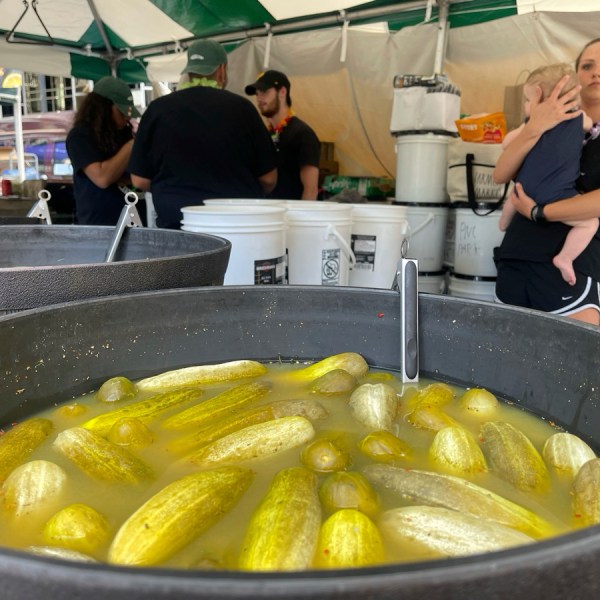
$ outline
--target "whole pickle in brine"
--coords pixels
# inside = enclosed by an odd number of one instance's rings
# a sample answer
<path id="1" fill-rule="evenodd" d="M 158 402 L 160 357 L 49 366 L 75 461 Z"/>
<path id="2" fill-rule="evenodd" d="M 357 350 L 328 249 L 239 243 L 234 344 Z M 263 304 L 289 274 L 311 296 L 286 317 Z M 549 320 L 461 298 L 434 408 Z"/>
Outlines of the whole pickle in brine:
<path id="1" fill-rule="evenodd" d="M 437 432 L 429 449 L 429 460 L 440 470 L 457 475 L 464 475 L 485 472 L 487 468 L 485 457 L 473 435 L 461 427 L 446 427 Z"/>
<path id="2" fill-rule="evenodd" d="M 352 415 L 358 422 L 372 430 L 392 430 L 397 413 L 398 407 L 398 398 L 395 389 L 388 384 L 384 383 L 378 383 L 376 384 L 364 384 L 355 389 L 350 398 L 349 404 Z"/>
<path id="3" fill-rule="evenodd" d="M 339 471 L 329 475 L 322 484 L 319 490 L 319 497 L 324 508 L 329 512 L 334 512 L 339 509 L 350 508 L 358 510 L 372 517 L 377 513 L 379 505 L 378 495 L 369 482 L 363 475 L 355 471 Z"/>

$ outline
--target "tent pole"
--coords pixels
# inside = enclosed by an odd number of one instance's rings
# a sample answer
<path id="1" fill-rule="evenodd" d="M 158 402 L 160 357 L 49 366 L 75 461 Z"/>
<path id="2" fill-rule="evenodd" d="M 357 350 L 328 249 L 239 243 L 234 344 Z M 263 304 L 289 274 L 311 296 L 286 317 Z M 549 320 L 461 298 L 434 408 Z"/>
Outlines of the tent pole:
<path id="1" fill-rule="evenodd" d="M 439 8 L 438 31 L 434 61 L 434 74 L 439 74 L 443 73 L 443 68 L 446 50 L 447 36 L 449 25 L 448 15 L 449 13 L 448 0 L 436 0 Z"/>
<path id="2" fill-rule="evenodd" d="M 16 98 L 14 109 L 15 135 L 15 146 L 17 158 L 18 180 L 21 184 L 25 179 L 25 171 L 24 150 L 23 133 L 22 114 L 21 89 L 19 89 Z"/>

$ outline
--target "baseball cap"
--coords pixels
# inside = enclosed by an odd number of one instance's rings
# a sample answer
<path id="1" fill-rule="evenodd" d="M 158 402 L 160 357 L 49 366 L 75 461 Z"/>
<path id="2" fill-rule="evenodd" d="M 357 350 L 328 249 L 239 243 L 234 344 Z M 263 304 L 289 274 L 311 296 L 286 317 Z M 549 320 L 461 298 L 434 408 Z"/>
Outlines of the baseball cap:
<path id="1" fill-rule="evenodd" d="M 250 84 L 245 87 L 245 93 L 248 95 L 255 95 L 257 90 L 263 91 L 272 88 L 274 88 L 278 90 L 283 87 L 287 88 L 289 98 L 291 83 L 285 74 L 279 71 L 273 70 L 267 70 L 259 74 L 255 83 Z"/>
<path id="2" fill-rule="evenodd" d="M 221 64 L 227 64 L 227 53 L 219 43 L 211 40 L 199 40 L 191 43 L 187 50 L 187 63 L 181 74 L 192 73 L 202 75 L 211 75 Z"/>
<path id="3" fill-rule="evenodd" d="M 113 102 L 113 103 L 125 117 L 134 117 L 139 118 L 141 115 L 134 104 L 132 92 L 127 84 L 123 81 L 117 78 L 107 75 L 94 84 L 93 92 Z"/>

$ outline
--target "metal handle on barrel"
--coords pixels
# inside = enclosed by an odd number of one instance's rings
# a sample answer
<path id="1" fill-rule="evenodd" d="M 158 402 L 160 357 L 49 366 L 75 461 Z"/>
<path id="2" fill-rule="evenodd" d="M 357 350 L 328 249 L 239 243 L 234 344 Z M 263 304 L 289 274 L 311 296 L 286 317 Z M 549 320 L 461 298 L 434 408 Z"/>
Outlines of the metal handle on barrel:
<path id="1" fill-rule="evenodd" d="M 402 376 L 402 382 L 418 382 L 419 374 L 419 351 L 418 328 L 418 260 L 406 258 L 408 247 L 408 240 L 405 239 L 402 244 L 401 258 L 398 265 L 392 288 L 400 293 L 401 364 Z"/>

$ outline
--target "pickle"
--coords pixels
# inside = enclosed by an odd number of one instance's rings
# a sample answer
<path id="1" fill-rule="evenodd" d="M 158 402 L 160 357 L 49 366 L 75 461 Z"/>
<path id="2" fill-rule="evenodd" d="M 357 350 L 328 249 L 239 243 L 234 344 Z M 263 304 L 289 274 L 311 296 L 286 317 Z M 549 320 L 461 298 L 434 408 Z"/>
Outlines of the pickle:
<path id="1" fill-rule="evenodd" d="M 312 421 L 326 418 L 328 414 L 324 407 L 314 400 L 283 400 L 253 408 L 249 408 L 223 418 L 181 438 L 177 438 L 167 446 L 168 450 L 178 453 L 187 452 L 254 424 L 262 423 L 286 416 L 302 416 Z"/>
<path id="2" fill-rule="evenodd" d="M 578 525 L 584 526 L 596 524 L 600 523 L 600 459 L 595 458 L 586 462 L 579 470 L 573 481 L 571 488 L 572 502 L 573 512 Z"/>
<path id="3" fill-rule="evenodd" d="M 110 539 L 110 525 L 107 519 L 92 507 L 84 504 L 73 504 L 64 508 L 52 516 L 45 525 L 42 532 L 44 540 L 48 545 L 61 547 L 94 556 Z"/>
<path id="4" fill-rule="evenodd" d="M 250 360 L 240 360 L 211 365 L 192 366 L 169 371 L 137 381 L 137 390 L 166 390 L 181 387 L 216 383 L 260 376 L 267 372 L 267 368 L 261 363 Z"/>
<path id="5" fill-rule="evenodd" d="M 407 459 L 412 456 L 412 449 L 408 444 L 391 433 L 383 430 L 370 433 L 361 440 L 358 445 L 359 450 L 365 455 L 378 462 L 389 463 L 394 463 L 400 460 Z"/>
<path id="6" fill-rule="evenodd" d="M 133 449 L 141 449 L 151 444 L 154 438 L 152 433 L 146 425 L 136 418 L 122 418 L 114 423 L 109 432 L 107 440 L 117 445 Z"/>
<path id="7" fill-rule="evenodd" d="M 446 427 L 437 432 L 429 449 L 429 459 L 438 469 L 457 475 L 465 475 L 485 472 L 487 468 L 486 460 L 477 442 L 471 433 L 460 427 Z"/>
<path id="8" fill-rule="evenodd" d="M 418 404 L 415 409 L 406 416 L 406 421 L 415 427 L 432 431 L 438 431 L 446 427 L 459 427 L 460 425 L 451 417 L 444 412 L 438 405 L 424 404 Z"/>
<path id="9" fill-rule="evenodd" d="M 122 406 L 112 411 L 101 414 L 85 422 L 80 426 L 106 437 L 115 423 L 125 418 L 135 418 L 146 424 L 152 421 L 166 411 L 183 403 L 195 401 L 201 397 L 204 392 L 200 389 L 181 389 L 157 394 L 146 399 Z"/>
<path id="10" fill-rule="evenodd" d="M 471 414 L 489 419 L 496 413 L 498 405 L 498 400 L 493 394 L 486 390 L 481 388 L 473 388 L 466 391 L 459 400 L 459 407 Z"/>
<path id="11" fill-rule="evenodd" d="M 319 492 L 319 496 L 322 506 L 330 513 L 340 509 L 350 508 L 358 510 L 372 517 L 378 512 L 379 500 L 377 494 L 367 479 L 357 471 L 339 471 L 329 475 L 321 485 Z"/>
<path id="12" fill-rule="evenodd" d="M 172 556 L 217 522 L 236 505 L 253 480 L 253 475 L 250 470 L 231 466 L 217 469 L 197 472 L 172 482 L 152 497 L 127 519 L 117 533 L 109 549 L 108 562 L 116 564 L 146 566 L 160 564 Z"/>
<path id="13" fill-rule="evenodd" d="M 187 460 L 193 464 L 201 466 L 208 466 L 220 464 L 226 464 L 262 458 L 300 445 L 314 438 L 315 431 L 310 421 L 303 417 L 291 416 L 265 422 L 250 426 L 228 435 L 202 447 L 197 451 L 188 456 Z"/>
<path id="14" fill-rule="evenodd" d="M 266 494 L 252 516 L 243 540 L 239 561 L 239 568 L 248 571 L 287 571 L 304 570 L 310 566 L 316 546 L 321 522 L 321 509 L 317 493 L 317 479 L 315 474 L 302 467 L 292 467 L 280 471 L 274 478 Z"/>
<path id="15" fill-rule="evenodd" d="M 271 384 L 267 382 L 252 382 L 236 386 L 202 402 L 171 416 L 161 423 L 165 429 L 180 429 L 203 426 L 210 422 L 239 409 L 249 403 L 265 396 L 271 391 Z"/>
<path id="16" fill-rule="evenodd" d="M 347 352 L 330 356 L 308 366 L 291 372 L 287 376 L 292 380 L 310 382 L 324 375 L 329 372 L 337 369 L 341 369 L 347 372 L 356 379 L 360 379 L 368 373 L 369 368 L 367 363 L 361 355 L 353 352 Z"/>
<path id="17" fill-rule="evenodd" d="M 302 464 L 306 467 L 319 473 L 328 473 L 343 470 L 351 464 L 351 456 L 333 440 L 325 438 L 321 438 L 313 441 L 302 450 L 300 457 Z"/>
<path id="18" fill-rule="evenodd" d="M 55 414 L 61 417 L 65 418 L 69 418 L 78 417 L 88 411 L 87 407 L 81 404 L 76 402 L 67 404 L 60 406 L 56 409 Z"/>
<path id="19" fill-rule="evenodd" d="M 318 568 L 347 568 L 364 567 L 382 563 L 384 559 L 384 550 L 382 538 L 377 527 L 366 514 L 354 509 L 341 509 L 329 517 L 322 525 L 315 555 L 314 566 Z"/>
<path id="20" fill-rule="evenodd" d="M 50 510 L 59 499 L 67 482 L 67 475 L 63 469 L 54 463 L 44 460 L 34 460 L 21 465 L 12 471 L 2 486 L 2 494 L 4 498 L 4 508 L 16 516 L 26 515 L 43 510 Z"/>
<path id="21" fill-rule="evenodd" d="M 373 430 L 385 430 L 389 431 L 393 429 L 398 407 L 398 398 L 395 389 L 386 383 L 378 383 L 374 384 L 364 384 L 358 387 L 352 394 L 350 398 L 349 404 L 352 416 L 361 424 Z"/>
<path id="22" fill-rule="evenodd" d="M 96 394 L 96 399 L 101 402 L 109 403 L 133 399 L 137 393 L 137 389 L 134 383 L 127 378 L 122 376 L 117 376 L 105 381 L 98 390 Z"/>
<path id="23" fill-rule="evenodd" d="M 546 441 L 542 450 L 542 454 L 546 464 L 559 473 L 564 474 L 572 478 L 575 477 L 581 466 L 590 460 L 596 458 L 594 451 L 580 438 L 572 434 L 564 432 L 559 432 L 549 437 Z"/>
<path id="24" fill-rule="evenodd" d="M 550 484 L 548 471 L 541 456 L 527 437 L 510 423 L 495 421 L 484 423 L 481 429 L 482 443 L 490 468 L 500 476 L 520 490 L 542 492 L 547 490 Z"/>
<path id="25" fill-rule="evenodd" d="M 362 471 L 373 485 L 388 489 L 405 501 L 417 505 L 437 506 L 471 514 L 477 517 L 494 521 L 521 531 L 537 539 L 558 533 L 561 528 L 521 506 L 501 496 L 458 477 L 425 471 L 404 469 L 390 466 L 377 464 L 368 466 Z"/>
<path id="26" fill-rule="evenodd" d="M 455 394 L 452 388 L 447 384 L 440 382 L 436 382 L 419 389 L 411 396 L 407 403 L 407 407 L 413 409 L 419 406 L 443 406 L 450 403 L 454 398 Z"/>
<path id="27" fill-rule="evenodd" d="M 59 434 L 53 444 L 54 448 L 69 459 L 80 469 L 92 478 L 110 482 L 136 483 L 153 478 L 153 472 L 146 464 L 125 449 L 106 440 L 93 432 L 81 427 L 76 427 L 65 430 Z"/>
<path id="28" fill-rule="evenodd" d="M 68 549 L 48 546 L 30 546 L 24 549 L 35 555 L 50 558 L 86 563 L 96 563 L 98 561 L 91 557 L 76 551 Z"/>
<path id="29" fill-rule="evenodd" d="M 395 541 L 403 543 L 407 542 L 414 543 L 437 555 L 447 557 L 463 556 L 496 551 L 516 546 L 533 543 L 534 539 L 526 534 L 501 524 L 445 508 L 424 506 L 411 506 L 398 508 L 386 511 L 378 522 L 383 534 Z"/>
<path id="30" fill-rule="evenodd" d="M 48 436 L 53 429 L 53 425 L 50 420 L 41 418 L 32 418 L 15 425 L 0 436 L 0 482 L 4 481 L 6 478 L 16 467 L 25 462 L 30 455 Z"/>
<path id="31" fill-rule="evenodd" d="M 357 381 L 355 377 L 343 369 L 335 369 L 328 372 L 314 380 L 311 385 L 311 391 L 318 393 L 330 395 L 349 393 L 357 387 Z"/>

